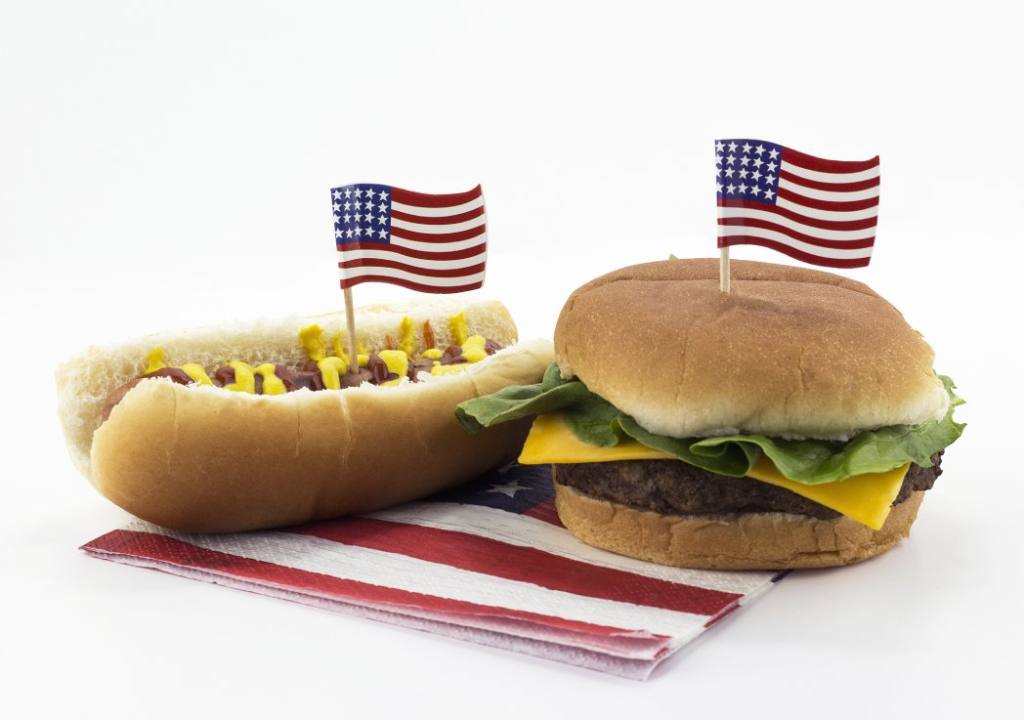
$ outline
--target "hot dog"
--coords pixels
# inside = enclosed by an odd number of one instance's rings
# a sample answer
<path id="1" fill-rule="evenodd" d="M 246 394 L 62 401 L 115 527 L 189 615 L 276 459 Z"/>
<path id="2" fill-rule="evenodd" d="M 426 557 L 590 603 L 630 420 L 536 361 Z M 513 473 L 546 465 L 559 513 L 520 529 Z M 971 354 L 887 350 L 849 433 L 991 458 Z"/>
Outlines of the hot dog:
<path id="1" fill-rule="evenodd" d="M 382 350 L 388 359 L 377 353 L 369 354 L 357 370 L 347 369 L 342 373 L 337 367 L 324 367 L 316 360 L 311 359 L 296 370 L 280 364 L 263 364 L 254 369 L 250 367 L 241 370 L 246 379 L 240 384 L 238 363 L 221 366 L 210 376 L 201 368 L 189 369 L 166 366 L 162 348 L 154 348 L 149 357 L 149 368 L 141 375 L 115 388 L 107 397 L 101 417 L 105 422 L 113 408 L 128 392 L 144 379 L 164 377 L 180 385 L 204 384 L 258 394 L 281 394 L 306 389 L 313 391 L 357 387 L 365 383 L 380 385 L 399 382 L 400 377 L 406 377 L 412 382 L 419 382 L 421 373 L 440 374 L 435 370 L 438 366 L 457 365 L 470 362 L 464 354 L 464 348 L 482 348 L 486 357 L 503 348 L 496 342 L 477 335 L 466 339 L 463 345 L 451 345 L 436 359 L 429 357 L 410 359 L 403 350 Z M 331 357 L 340 361 L 341 367 L 347 367 L 347 360 L 337 356 Z M 305 333 L 319 326 L 311 326 L 300 331 L 300 337 Z"/>
<path id="2" fill-rule="evenodd" d="M 471 436 L 463 433 L 453 414 L 458 402 L 511 385 L 538 382 L 553 353 L 547 340 L 516 344 L 516 327 L 501 303 L 442 300 L 405 306 L 379 305 L 357 310 L 357 370 L 351 370 L 343 313 L 151 336 L 117 346 L 91 348 L 57 368 L 59 411 L 74 463 L 106 497 L 138 517 L 174 529 L 198 532 L 225 532 L 282 526 L 378 509 L 447 488 L 515 457 L 527 429 L 523 424 Z"/>

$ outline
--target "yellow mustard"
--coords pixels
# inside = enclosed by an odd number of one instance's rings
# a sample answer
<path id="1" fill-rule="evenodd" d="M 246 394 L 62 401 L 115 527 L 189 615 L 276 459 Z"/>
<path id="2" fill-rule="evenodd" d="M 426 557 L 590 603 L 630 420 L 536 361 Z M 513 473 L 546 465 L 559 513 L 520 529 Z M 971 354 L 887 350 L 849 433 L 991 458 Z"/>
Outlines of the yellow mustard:
<path id="1" fill-rule="evenodd" d="M 325 389 L 341 389 L 340 376 L 348 368 L 348 364 L 338 357 L 334 356 L 322 358 L 316 363 L 321 373 Z"/>
<path id="2" fill-rule="evenodd" d="M 462 354 L 470 363 L 478 362 L 486 358 L 487 354 L 485 350 L 485 338 L 479 335 L 475 335 L 466 339 L 462 346 Z"/>
<path id="3" fill-rule="evenodd" d="M 349 368 L 349 358 L 342 346 L 342 335 L 340 330 L 330 336 L 330 345 L 336 355 L 327 356 L 328 346 L 323 337 L 323 329 L 316 323 L 299 330 L 299 340 L 311 360 L 315 361 L 321 373 L 325 389 L 341 389 L 341 375 Z M 225 386 L 228 390 L 255 394 L 255 377 L 258 373 L 262 378 L 262 393 L 268 395 L 286 394 L 287 389 L 282 379 L 276 375 L 274 364 L 264 363 L 254 368 L 245 362 L 232 361 L 227 364 L 235 371 L 235 382 Z M 383 383 L 387 385 L 398 385 L 407 374 L 415 348 L 415 340 L 412 319 L 404 315 L 399 326 L 399 349 L 382 350 L 378 353 L 390 372 L 396 374 L 399 378 Z M 449 318 L 448 324 L 454 343 L 461 347 L 462 354 L 471 364 L 487 358 L 485 337 L 478 335 L 470 335 L 464 311 Z M 464 364 L 442 365 L 443 351 L 435 346 L 423 351 L 422 357 L 433 361 L 431 375 L 454 374 L 465 370 Z M 165 351 L 157 345 L 147 354 L 145 374 L 149 374 L 167 367 Z M 187 363 L 180 367 L 195 383 L 211 386 L 215 385 L 201 364 Z M 367 367 L 370 353 L 363 343 L 357 341 L 357 362 L 360 367 Z"/>
<path id="4" fill-rule="evenodd" d="M 158 346 L 153 348 L 147 356 L 147 365 L 144 374 L 148 374 L 167 367 L 164 350 Z"/>
<path id="5" fill-rule="evenodd" d="M 454 344 L 461 346 L 467 339 L 469 332 L 467 323 L 464 312 L 460 312 L 449 319 L 449 328 L 454 340 Z"/>
<path id="6" fill-rule="evenodd" d="M 340 330 L 331 336 L 331 345 L 334 350 L 334 354 L 345 362 L 346 366 L 349 364 L 348 354 L 343 350 L 341 340 L 342 336 Z"/>
<path id="7" fill-rule="evenodd" d="M 202 366 L 196 363 L 186 363 L 179 368 L 186 373 L 193 381 L 202 385 L 208 385 L 212 387 L 213 383 Z"/>
<path id="8" fill-rule="evenodd" d="M 409 361 L 408 355 L 403 350 L 381 350 L 378 355 L 386 364 L 390 373 L 394 373 L 398 375 L 396 379 L 382 384 L 389 385 L 395 385 L 399 384 L 402 378 L 408 373 Z"/>
<path id="9" fill-rule="evenodd" d="M 239 361 L 231 361 L 227 365 L 235 370 L 235 382 L 224 386 L 228 390 L 253 394 L 255 393 L 255 377 L 253 368 L 247 363 Z"/>
<path id="10" fill-rule="evenodd" d="M 323 332 L 322 328 L 317 324 L 313 324 L 304 328 L 299 331 L 299 339 L 311 360 L 318 362 L 326 357 L 326 346 L 322 336 Z"/>
<path id="11" fill-rule="evenodd" d="M 349 358 L 342 346 L 342 333 L 338 331 L 330 336 L 330 345 L 336 355 L 327 356 L 328 343 L 324 341 L 322 328 L 317 324 L 313 324 L 302 329 L 299 333 L 299 339 L 309 358 L 319 364 L 323 360 L 333 358 L 340 361 L 343 370 L 349 367 Z M 359 366 L 364 367 L 368 364 L 369 354 L 365 347 L 361 343 L 357 343 L 357 362 Z M 338 364 L 332 361 L 330 367 Z"/>
<path id="12" fill-rule="evenodd" d="M 262 391 L 263 395 L 272 395 L 285 394 L 287 391 L 283 381 L 275 373 L 275 365 L 270 363 L 264 363 L 255 368 L 255 372 L 262 376 L 263 380 Z"/>
<path id="13" fill-rule="evenodd" d="M 348 368 L 349 363 L 348 353 L 343 350 L 341 340 L 342 338 L 340 331 L 332 335 L 331 342 L 336 356 L 342 359 Z M 357 344 L 357 362 L 359 366 L 364 367 L 368 364 L 369 355 L 365 350 L 361 344 Z"/>
<path id="14" fill-rule="evenodd" d="M 404 352 L 407 356 L 411 357 L 415 350 L 415 339 L 413 335 L 413 324 L 411 320 L 408 316 L 404 316 L 400 324 L 399 332 L 400 336 L 399 345 L 399 349 Z"/>
<path id="15" fill-rule="evenodd" d="M 465 364 L 442 365 L 439 361 L 435 361 L 431 369 L 431 374 L 436 376 L 441 375 L 447 375 L 454 374 L 465 371 L 466 368 Z"/>

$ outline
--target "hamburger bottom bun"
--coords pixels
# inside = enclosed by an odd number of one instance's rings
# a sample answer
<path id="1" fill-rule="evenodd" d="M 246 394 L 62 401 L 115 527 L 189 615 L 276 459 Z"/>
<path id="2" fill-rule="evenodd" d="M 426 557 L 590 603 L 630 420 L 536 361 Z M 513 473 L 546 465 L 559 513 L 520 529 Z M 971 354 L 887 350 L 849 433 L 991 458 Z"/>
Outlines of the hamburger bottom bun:
<path id="1" fill-rule="evenodd" d="M 365 385 L 345 390 L 299 391 L 277 396 L 252 395 L 211 387 L 182 386 L 163 378 L 146 379 L 129 391 L 101 425 L 92 406 L 115 387 L 141 372 L 140 361 L 155 343 L 166 347 L 169 365 L 198 359 L 210 368 L 213 353 L 224 360 L 298 362 L 303 358 L 294 349 L 298 331 L 310 318 L 283 323 L 272 332 L 263 327 L 226 328 L 201 355 L 195 335 L 165 336 L 117 348 L 91 349 L 89 358 L 74 361 L 93 385 L 79 398 L 62 386 L 62 417 L 66 426 L 84 418 L 98 425 L 91 431 L 86 473 L 102 494 L 130 513 L 161 526 L 188 532 L 232 532 L 290 525 L 374 510 L 420 497 L 466 481 L 516 456 L 528 428 L 528 421 L 512 423 L 470 435 L 455 421 L 454 410 L 458 402 L 514 384 L 537 383 L 553 357 L 550 342 L 539 340 L 512 345 L 458 373 L 391 387 Z M 515 328 L 502 304 L 492 303 L 482 307 L 463 304 L 470 330 L 506 344 L 515 340 Z M 369 349 L 381 348 L 386 333 L 395 334 L 402 312 L 377 325 L 379 337 L 360 337 Z M 431 317 L 441 346 L 448 341 L 446 317 L 451 307 Z M 265 343 L 255 350 L 245 344 L 256 331 Z M 198 341 L 215 335 L 212 331 L 201 331 Z M 331 318 L 318 320 L 329 333 Z M 76 433 L 67 433 L 74 454 Z"/>
<path id="2" fill-rule="evenodd" d="M 558 482 L 555 476 L 555 504 L 561 521 L 571 533 L 588 544 L 620 554 L 665 565 L 701 569 L 746 570 L 831 567 L 852 564 L 883 553 L 908 536 L 925 492 L 913 492 L 907 500 L 894 506 L 883 527 L 877 532 L 846 517 L 828 520 L 783 513 L 744 513 L 724 515 L 663 515 L 592 497 Z"/>
<path id="3" fill-rule="evenodd" d="M 933 351 L 893 306 L 866 285 L 828 272 L 737 259 L 732 262 L 732 293 L 721 293 L 718 284 L 718 260 L 697 259 L 656 262 L 622 268 L 585 284 L 571 295 L 561 313 L 554 334 L 556 357 L 564 378 L 574 376 L 652 433 L 682 438 L 743 432 L 780 436 L 844 440 L 862 430 L 893 425 L 914 425 L 943 417 L 949 398 L 932 368 Z"/>

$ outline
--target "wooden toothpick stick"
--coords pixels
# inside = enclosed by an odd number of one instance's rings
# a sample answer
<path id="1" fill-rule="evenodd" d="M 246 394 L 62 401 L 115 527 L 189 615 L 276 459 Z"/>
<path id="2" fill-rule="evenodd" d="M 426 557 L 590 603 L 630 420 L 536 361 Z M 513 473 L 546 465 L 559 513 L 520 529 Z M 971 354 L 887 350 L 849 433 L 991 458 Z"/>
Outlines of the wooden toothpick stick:
<path id="1" fill-rule="evenodd" d="M 349 368 L 350 372 L 358 374 L 359 366 L 356 339 L 356 334 L 354 314 L 354 308 L 351 288 L 344 288 L 344 294 L 346 309 L 346 315 L 348 334 Z"/>
<path id="2" fill-rule="evenodd" d="M 731 291 L 731 285 L 729 253 L 729 246 L 722 246 L 720 249 L 720 291 L 727 294 Z"/>

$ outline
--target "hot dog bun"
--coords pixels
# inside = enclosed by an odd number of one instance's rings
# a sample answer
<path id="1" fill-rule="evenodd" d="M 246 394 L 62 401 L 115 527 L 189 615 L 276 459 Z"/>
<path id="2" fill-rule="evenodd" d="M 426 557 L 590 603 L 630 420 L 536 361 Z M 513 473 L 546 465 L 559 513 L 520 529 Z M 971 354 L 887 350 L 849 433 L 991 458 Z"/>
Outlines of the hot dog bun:
<path id="1" fill-rule="evenodd" d="M 307 358 L 296 337 L 299 329 L 315 321 L 329 333 L 344 328 L 344 313 L 292 318 L 281 321 L 153 335 L 113 347 L 91 348 L 57 370 L 60 415 L 76 465 L 106 497 L 138 517 L 174 529 L 196 532 L 227 532 L 281 526 L 382 508 L 451 487 L 515 457 L 527 429 L 522 423 L 469 436 L 456 422 L 453 409 L 460 401 L 513 384 L 536 383 L 553 356 L 550 342 L 539 340 L 515 345 L 516 327 L 502 303 L 443 300 L 407 305 L 376 305 L 357 310 L 358 340 L 370 351 L 381 349 L 405 317 L 412 319 L 418 351 L 424 349 L 422 326 L 429 319 L 439 347 L 453 342 L 447 318 L 463 311 L 470 332 L 491 338 L 506 348 L 461 372 L 394 387 L 368 385 L 343 390 L 299 391 L 277 396 L 254 395 L 210 387 L 186 387 L 162 378 L 145 379 L 128 392 L 103 423 L 101 417 L 104 400 L 113 389 L 142 373 L 146 353 L 156 345 L 163 347 L 170 363 L 197 362 L 209 368 L 233 360 L 299 365 Z"/>

